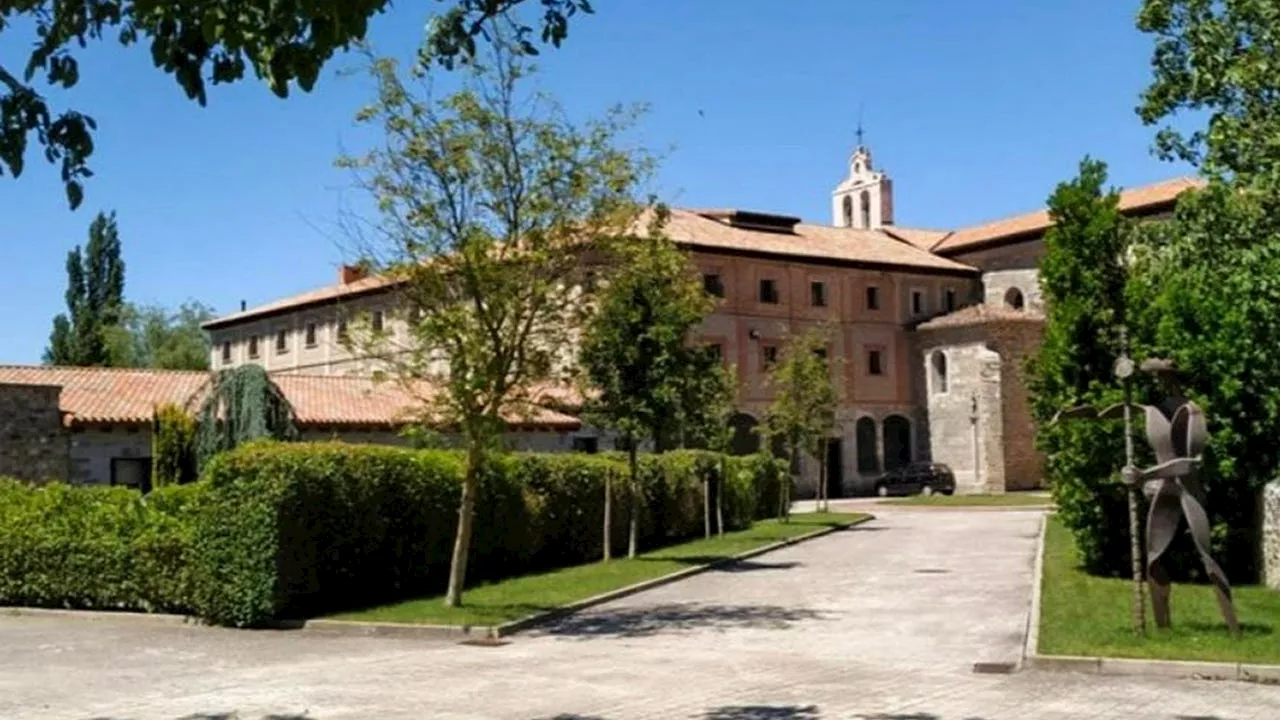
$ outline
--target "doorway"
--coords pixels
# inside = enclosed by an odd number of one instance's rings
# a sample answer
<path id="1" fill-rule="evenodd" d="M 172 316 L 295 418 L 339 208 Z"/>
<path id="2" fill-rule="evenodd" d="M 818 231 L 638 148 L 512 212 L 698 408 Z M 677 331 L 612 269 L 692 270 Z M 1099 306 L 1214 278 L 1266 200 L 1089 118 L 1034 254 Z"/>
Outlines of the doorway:
<path id="1" fill-rule="evenodd" d="M 843 456 L 841 439 L 829 439 L 827 443 L 825 463 L 826 463 L 826 497 L 832 499 L 844 497 L 843 488 L 842 460 Z"/>

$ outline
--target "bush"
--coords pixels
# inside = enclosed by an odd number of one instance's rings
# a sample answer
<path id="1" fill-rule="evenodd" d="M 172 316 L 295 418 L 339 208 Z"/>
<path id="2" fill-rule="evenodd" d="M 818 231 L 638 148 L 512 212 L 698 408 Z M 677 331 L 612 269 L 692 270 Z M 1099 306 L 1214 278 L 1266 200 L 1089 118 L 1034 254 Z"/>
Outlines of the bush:
<path id="1" fill-rule="evenodd" d="M 204 479 L 208 486 L 194 535 L 194 601 L 199 614 L 215 623 L 247 626 L 350 609 L 443 590 L 446 585 L 464 464 L 459 453 L 336 443 L 304 444 L 254 443 L 219 456 L 209 465 Z M 604 481 L 611 477 L 615 487 L 614 548 L 625 547 L 627 509 L 624 492 L 626 463 L 607 456 L 517 454 L 493 458 L 482 474 L 468 572 L 469 581 L 498 578 L 596 560 L 602 555 Z M 642 546 L 651 547 L 702 534 L 702 474 L 717 472 L 718 455 L 685 451 L 644 458 Z M 775 492 L 779 466 L 770 459 L 731 458 L 725 509 L 728 528 L 747 527 L 760 505 L 757 498 Z"/>
<path id="2" fill-rule="evenodd" d="M 0 478 L 0 604 L 45 607 L 155 611 L 180 611 L 190 608 L 189 546 L 195 505 L 201 489 L 195 486 L 175 487 L 144 498 L 135 491 L 117 487 L 74 487 L 58 483 L 38 487 Z"/>
<path id="3" fill-rule="evenodd" d="M 188 483 L 196 480 L 195 441 L 197 427 L 195 419 L 181 407 L 173 404 L 166 404 L 156 408 L 152 423 L 152 482 L 155 487 Z"/>

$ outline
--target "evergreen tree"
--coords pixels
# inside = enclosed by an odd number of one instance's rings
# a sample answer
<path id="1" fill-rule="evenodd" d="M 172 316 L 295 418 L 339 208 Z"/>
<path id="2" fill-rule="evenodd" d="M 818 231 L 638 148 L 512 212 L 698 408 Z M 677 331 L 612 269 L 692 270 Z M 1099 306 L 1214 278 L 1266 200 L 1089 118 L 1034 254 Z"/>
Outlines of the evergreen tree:
<path id="1" fill-rule="evenodd" d="M 295 440 L 299 437 L 294 411 L 290 403 L 263 368 L 255 364 L 249 364 L 216 373 L 197 413 L 198 422 L 194 443 L 197 465 L 201 470 L 213 456 L 247 442 L 258 439 Z"/>
<path id="2" fill-rule="evenodd" d="M 68 281 L 65 297 L 68 313 L 55 316 L 49 346 L 44 354 L 45 363 L 56 365 L 85 366 L 106 366 L 112 364 L 107 344 L 107 335 L 110 329 L 119 325 L 123 306 L 123 298 L 125 265 L 121 257 L 121 246 L 114 212 L 109 215 L 99 213 L 90 225 L 88 242 L 83 253 L 79 245 L 68 253 L 66 266 Z"/>

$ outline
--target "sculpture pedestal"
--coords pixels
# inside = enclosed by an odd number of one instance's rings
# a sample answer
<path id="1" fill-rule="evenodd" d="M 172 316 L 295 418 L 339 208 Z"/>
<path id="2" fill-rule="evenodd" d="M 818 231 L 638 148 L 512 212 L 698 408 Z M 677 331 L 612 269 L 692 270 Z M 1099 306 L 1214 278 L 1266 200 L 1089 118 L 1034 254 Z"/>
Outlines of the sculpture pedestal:
<path id="1" fill-rule="evenodd" d="M 1261 533 L 1262 553 L 1262 571 L 1265 584 L 1272 589 L 1280 591 L 1280 480 L 1270 482 L 1263 490 L 1261 503 L 1262 521 Z"/>

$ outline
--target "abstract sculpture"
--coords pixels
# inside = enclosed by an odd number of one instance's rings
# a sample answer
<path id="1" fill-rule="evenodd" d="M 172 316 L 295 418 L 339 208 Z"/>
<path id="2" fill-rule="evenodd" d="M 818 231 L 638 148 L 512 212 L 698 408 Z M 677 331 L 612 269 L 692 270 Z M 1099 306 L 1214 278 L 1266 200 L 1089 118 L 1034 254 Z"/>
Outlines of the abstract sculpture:
<path id="1" fill-rule="evenodd" d="M 1201 457 L 1207 438 L 1205 415 L 1199 407 L 1182 394 L 1179 375 L 1170 361 L 1150 358 L 1142 363 L 1140 370 L 1154 374 L 1161 382 L 1165 397 L 1157 406 L 1135 405 L 1128 401 L 1128 378 L 1132 373 L 1132 363 L 1125 353 L 1117 363 L 1116 373 L 1126 384 L 1126 403 L 1099 410 L 1091 407 L 1080 407 L 1062 411 L 1056 418 L 1088 418 L 1109 419 L 1124 416 L 1128 456 L 1120 477 L 1132 491 L 1140 484 L 1149 503 L 1146 530 L 1146 572 L 1156 626 L 1164 628 L 1170 627 L 1170 581 L 1168 573 L 1160 562 L 1175 537 L 1183 515 L 1187 520 L 1191 536 L 1207 574 L 1214 587 L 1223 616 L 1232 634 L 1240 634 L 1227 577 L 1210 554 L 1210 526 L 1203 505 L 1204 491 L 1199 479 Z M 1139 470 L 1133 463 L 1129 417 L 1131 409 L 1144 413 L 1147 440 L 1156 456 L 1157 465 Z"/>

